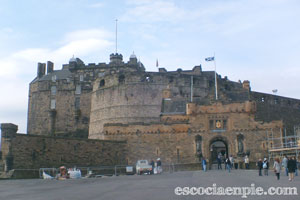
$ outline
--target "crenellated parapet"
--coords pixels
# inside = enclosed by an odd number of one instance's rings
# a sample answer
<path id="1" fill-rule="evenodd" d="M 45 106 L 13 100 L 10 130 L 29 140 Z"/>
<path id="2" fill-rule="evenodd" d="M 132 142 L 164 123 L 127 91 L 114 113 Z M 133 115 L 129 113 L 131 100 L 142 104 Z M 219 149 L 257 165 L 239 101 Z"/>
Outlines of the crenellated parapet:
<path id="1" fill-rule="evenodd" d="M 203 114 L 207 114 L 226 113 L 247 113 L 252 114 L 256 112 L 256 102 L 252 101 L 245 101 L 247 102 L 239 103 L 223 104 L 220 102 L 213 103 L 212 105 L 198 105 L 194 103 L 188 103 L 186 107 L 186 112 L 188 115 Z"/>

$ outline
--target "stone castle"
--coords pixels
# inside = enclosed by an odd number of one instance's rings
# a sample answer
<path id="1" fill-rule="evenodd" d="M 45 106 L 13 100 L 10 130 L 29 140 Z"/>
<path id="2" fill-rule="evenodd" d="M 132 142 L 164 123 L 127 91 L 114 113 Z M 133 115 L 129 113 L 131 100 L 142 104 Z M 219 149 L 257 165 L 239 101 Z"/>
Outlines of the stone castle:
<path id="1" fill-rule="evenodd" d="M 89 166 L 105 164 L 133 164 L 139 159 L 153 159 L 160 157 L 164 163 L 199 163 L 204 156 L 210 163 L 214 162 L 217 154 L 221 153 L 225 156 L 229 154 L 235 156 L 238 162 L 242 162 L 244 156 L 248 154 L 252 162 L 266 155 L 268 148 L 274 144 L 266 142 L 267 134 L 271 134 L 275 137 L 279 137 L 284 129 L 291 132 L 294 126 L 299 124 L 300 118 L 300 100 L 251 91 L 250 81 L 236 82 L 231 81 L 226 77 L 216 76 L 218 96 L 217 101 L 215 94 L 215 71 L 202 71 L 201 65 L 195 67 L 191 70 L 184 70 L 168 71 L 164 68 L 159 68 L 157 72 L 147 72 L 142 64 L 133 53 L 128 62 L 124 62 L 121 54 L 116 53 L 110 55 L 110 63 L 86 64 L 78 58 L 71 58 L 68 64 L 63 65 L 62 70 L 54 70 L 53 62 L 38 63 L 37 76 L 30 84 L 29 95 L 27 135 L 16 134 L 16 127 L 12 124 L 2 124 L 2 158 L 4 163 L 6 154 L 14 158 L 13 167 L 19 162 L 11 149 L 16 148 L 32 161 L 27 167 L 46 167 L 46 165 L 56 166 L 63 163 Z M 84 154 L 80 161 L 76 156 L 69 160 L 65 157 L 59 160 L 55 159 L 54 148 L 64 149 L 64 147 L 75 154 Z M 100 154 L 106 154 L 105 161 L 99 158 L 92 160 Z M 110 142 L 107 148 L 102 147 L 106 142 Z M 20 150 L 22 145 L 29 148 Z M 83 150 L 84 145 L 89 150 Z M 38 144 L 43 140 L 43 145 Z"/>

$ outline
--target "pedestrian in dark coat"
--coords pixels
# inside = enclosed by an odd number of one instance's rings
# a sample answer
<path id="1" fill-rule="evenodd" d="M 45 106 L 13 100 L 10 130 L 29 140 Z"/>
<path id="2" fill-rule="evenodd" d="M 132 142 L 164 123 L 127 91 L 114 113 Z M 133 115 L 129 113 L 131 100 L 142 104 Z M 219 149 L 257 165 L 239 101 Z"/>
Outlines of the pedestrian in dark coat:
<path id="1" fill-rule="evenodd" d="M 225 162 L 226 168 L 227 168 L 229 173 L 230 173 L 231 169 L 231 162 L 229 158 L 226 158 Z"/>
<path id="2" fill-rule="evenodd" d="M 289 158 L 287 165 L 288 170 L 289 174 L 289 181 L 292 181 L 294 178 L 294 174 L 297 167 L 296 164 L 296 159 L 294 157 L 290 157 L 292 158 Z"/>
<path id="3" fill-rule="evenodd" d="M 152 167 L 152 169 L 150 173 L 153 174 L 154 174 L 154 170 L 155 164 L 154 160 L 152 159 L 150 164 Z"/>
<path id="4" fill-rule="evenodd" d="M 222 164 L 221 166 L 222 162 L 222 156 L 220 153 L 217 158 L 218 167 L 218 171 L 220 169 L 222 169 Z"/>
<path id="5" fill-rule="evenodd" d="M 263 164 L 262 159 L 259 159 L 258 163 L 257 161 L 257 165 L 259 172 L 259 176 L 263 176 L 262 175 Z"/>

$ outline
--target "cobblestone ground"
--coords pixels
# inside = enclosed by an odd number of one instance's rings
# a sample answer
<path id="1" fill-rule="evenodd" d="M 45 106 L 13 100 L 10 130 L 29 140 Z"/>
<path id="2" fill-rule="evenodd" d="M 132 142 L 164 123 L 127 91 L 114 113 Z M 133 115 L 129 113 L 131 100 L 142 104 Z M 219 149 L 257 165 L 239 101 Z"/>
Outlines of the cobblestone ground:
<path id="1" fill-rule="evenodd" d="M 268 176 L 259 177 L 257 171 L 251 170 L 247 171 L 241 170 L 233 170 L 230 174 L 224 170 L 220 171 L 214 170 L 206 172 L 200 171 L 186 172 L 164 173 L 160 175 L 136 175 L 128 176 L 108 177 L 62 181 L 34 179 L 30 180 L 0 180 L 0 200 L 42 200 L 46 199 L 55 200 L 95 200 L 104 199 L 111 200 L 115 199 L 134 200 L 142 199 L 144 200 L 167 199 L 171 200 L 176 199 L 267 199 L 276 199 L 281 200 L 300 199 L 300 178 L 298 175 L 293 182 L 289 182 L 287 177 L 281 174 L 281 180 L 277 181 L 273 172 L 270 171 Z M 251 187 L 251 183 L 257 187 L 261 187 L 266 191 L 271 187 L 296 187 L 299 195 L 290 195 L 286 196 L 280 195 L 250 195 L 244 198 L 240 195 L 181 195 L 177 196 L 174 191 L 176 187 L 212 187 L 214 183 L 218 187 Z M 280 188 L 277 192 L 282 192 Z"/>

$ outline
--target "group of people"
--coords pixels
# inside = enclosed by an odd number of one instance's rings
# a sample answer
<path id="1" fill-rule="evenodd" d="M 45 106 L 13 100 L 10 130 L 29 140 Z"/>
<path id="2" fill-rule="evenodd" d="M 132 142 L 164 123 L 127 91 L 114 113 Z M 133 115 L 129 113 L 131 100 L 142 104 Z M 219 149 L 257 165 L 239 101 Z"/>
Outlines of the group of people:
<path id="1" fill-rule="evenodd" d="M 159 157 L 155 163 L 154 160 L 151 160 L 150 165 L 152 166 L 152 170 L 151 174 L 158 174 L 162 173 L 162 163 Z"/>
<path id="2" fill-rule="evenodd" d="M 287 158 L 287 156 L 284 156 L 281 163 L 278 157 L 274 160 L 273 169 L 278 181 L 280 178 L 280 173 L 282 168 L 284 168 L 285 176 L 289 176 L 289 180 L 292 181 L 294 178 L 294 176 L 298 176 L 298 170 L 300 166 L 300 164 L 296 159 L 294 156 Z M 231 154 L 228 158 L 225 153 L 224 157 L 220 152 L 217 157 L 218 169 L 218 170 L 222 169 L 222 164 L 223 162 L 225 166 L 225 170 L 228 170 L 229 173 L 233 167 L 237 170 L 237 164 L 236 166 L 234 161 L 235 161 L 233 156 Z M 270 164 L 267 158 L 262 159 L 259 159 L 256 165 L 257 165 L 259 172 L 259 176 L 268 176 L 269 174 Z M 250 168 L 250 164 L 249 157 L 246 155 L 244 159 L 245 169 L 249 169 Z M 203 171 L 207 172 L 207 161 L 205 157 L 203 157 L 202 160 L 202 167 Z"/>
<path id="3" fill-rule="evenodd" d="M 259 172 L 259 176 L 262 176 L 262 171 L 263 171 L 265 176 L 268 176 L 269 164 L 269 160 L 268 162 L 267 158 L 264 158 L 264 160 L 260 159 L 258 160 L 257 165 Z"/>
<path id="4" fill-rule="evenodd" d="M 297 162 L 295 157 L 293 156 L 288 158 L 285 155 L 281 163 L 278 157 L 274 161 L 273 169 L 276 175 L 278 181 L 280 179 L 280 175 L 281 169 L 283 166 L 285 173 L 286 174 L 284 175 L 289 176 L 289 181 L 293 181 L 295 174 L 297 177 L 298 173 L 299 163 Z M 263 171 L 265 176 L 268 176 L 268 171 L 270 167 L 267 158 L 264 158 L 264 160 L 260 159 L 259 160 L 257 163 L 257 165 L 259 172 L 259 176 L 262 176 L 262 171 Z"/>
<path id="5" fill-rule="evenodd" d="M 221 169 L 222 171 L 222 163 L 224 162 L 225 167 L 224 165 L 225 170 L 227 169 L 229 173 L 233 168 L 233 166 L 236 170 L 237 169 L 237 165 L 235 165 L 234 161 L 234 157 L 231 155 L 228 157 L 225 156 L 223 160 L 223 156 L 220 152 L 217 157 L 218 169 L 218 170 Z M 202 157 L 202 167 L 203 171 L 207 171 L 207 161 L 205 157 Z"/>
<path id="6" fill-rule="evenodd" d="M 233 166 L 236 170 L 237 168 L 237 163 L 235 163 L 235 160 L 233 156 L 231 154 L 228 158 L 225 154 L 224 159 L 223 156 L 220 152 L 217 157 L 218 169 L 218 170 L 221 169 L 222 171 L 222 162 L 224 162 L 224 166 L 225 170 L 227 169 L 229 173 L 233 168 Z"/>

